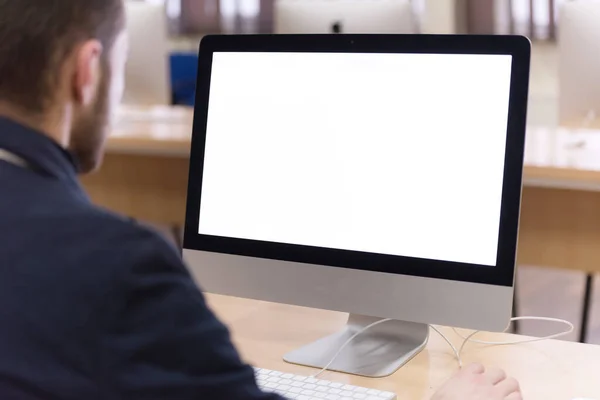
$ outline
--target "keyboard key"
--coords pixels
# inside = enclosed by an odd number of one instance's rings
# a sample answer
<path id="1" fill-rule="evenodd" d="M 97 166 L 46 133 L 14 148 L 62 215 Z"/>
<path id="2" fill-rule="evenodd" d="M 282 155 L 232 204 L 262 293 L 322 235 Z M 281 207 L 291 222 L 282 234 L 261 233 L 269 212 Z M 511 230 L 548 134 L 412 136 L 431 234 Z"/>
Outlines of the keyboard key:
<path id="1" fill-rule="evenodd" d="M 269 375 L 272 376 L 279 377 L 283 375 L 283 373 L 276 371 L 270 371 Z"/>
<path id="2" fill-rule="evenodd" d="M 330 387 L 338 389 L 343 387 L 344 385 L 340 383 L 332 382 L 329 385 Z"/>
<path id="3" fill-rule="evenodd" d="M 281 377 L 284 379 L 291 379 L 295 376 L 292 374 L 283 374 Z"/>

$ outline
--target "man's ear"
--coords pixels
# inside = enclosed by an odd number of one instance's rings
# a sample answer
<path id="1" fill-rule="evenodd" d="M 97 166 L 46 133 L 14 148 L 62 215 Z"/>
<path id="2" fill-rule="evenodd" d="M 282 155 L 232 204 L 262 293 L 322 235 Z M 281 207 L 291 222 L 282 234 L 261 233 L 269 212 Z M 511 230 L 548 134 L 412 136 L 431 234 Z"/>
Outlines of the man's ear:
<path id="1" fill-rule="evenodd" d="M 75 55 L 75 69 L 73 77 L 73 92 L 74 98 L 81 106 L 87 106 L 93 103 L 101 77 L 101 73 L 100 62 L 103 50 L 102 44 L 96 40 L 88 40 L 77 49 Z"/>

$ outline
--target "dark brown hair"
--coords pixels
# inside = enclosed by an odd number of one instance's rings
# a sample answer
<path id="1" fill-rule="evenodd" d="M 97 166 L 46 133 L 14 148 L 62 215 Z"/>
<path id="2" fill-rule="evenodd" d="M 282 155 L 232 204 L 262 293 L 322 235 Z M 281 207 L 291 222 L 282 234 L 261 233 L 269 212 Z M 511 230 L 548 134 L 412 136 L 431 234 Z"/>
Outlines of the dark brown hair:
<path id="1" fill-rule="evenodd" d="M 97 39 L 104 45 L 104 56 L 109 52 L 118 34 L 124 29 L 125 23 L 123 0 L 0 0 L 0 102 L 4 102 L 28 112 L 43 113 L 53 99 L 53 93 L 56 89 L 60 68 L 77 45 L 88 39 Z"/>

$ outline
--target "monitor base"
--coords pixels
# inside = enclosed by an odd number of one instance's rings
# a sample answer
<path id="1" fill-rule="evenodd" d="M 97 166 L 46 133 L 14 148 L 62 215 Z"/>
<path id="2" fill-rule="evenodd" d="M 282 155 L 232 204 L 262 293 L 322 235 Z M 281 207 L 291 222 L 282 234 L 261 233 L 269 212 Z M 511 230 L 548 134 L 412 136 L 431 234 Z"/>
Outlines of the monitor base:
<path id="1" fill-rule="evenodd" d="M 377 325 L 362 333 L 348 344 L 328 369 L 334 371 L 369 377 L 384 377 L 392 374 L 418 354 L 425 346 L 428 339 L 429 329 L 428 325 L 401 321 L 392 320 Z M 363 328 L 379 320 L 378 318 L 356 315 L 350 315 L 347 325 L 343 330 L 289 353 L 284 356 L 284 360 L 290 363 L 319 368 L 325 367 L 331 360 L 346 341 Z"/>

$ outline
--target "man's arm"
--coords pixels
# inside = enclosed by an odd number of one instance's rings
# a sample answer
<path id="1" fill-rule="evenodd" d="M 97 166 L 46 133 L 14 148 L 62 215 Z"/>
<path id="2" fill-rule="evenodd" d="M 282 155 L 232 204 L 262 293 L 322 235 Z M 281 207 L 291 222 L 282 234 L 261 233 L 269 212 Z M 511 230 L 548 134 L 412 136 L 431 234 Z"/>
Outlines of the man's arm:
<path id="1" fill-rule="evenodd" d="M 126 275 L 120 310 L 114 317 L 115 327 L 105 340 L 106 350 L 114 355 L 112 363 L 107 367 L 117 389 L 126 399 L 145 399 L 194 400 L 198 399 L 255 400 L 282 400 L 277 395 L 261 393 L 256 384 L 252 368 L 242 362 L 230 339 L 229 332 L 207 307 L 203 296 L 175 251 L 163 241 L 150 234 L 145 234 L 145 238 L 138 243 L 135 259 Z"/>

